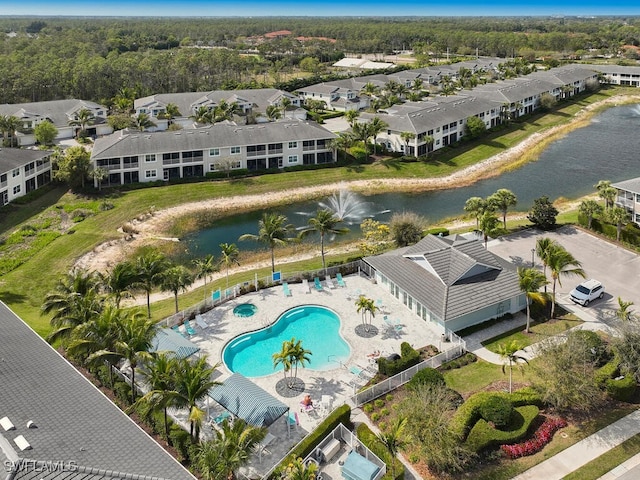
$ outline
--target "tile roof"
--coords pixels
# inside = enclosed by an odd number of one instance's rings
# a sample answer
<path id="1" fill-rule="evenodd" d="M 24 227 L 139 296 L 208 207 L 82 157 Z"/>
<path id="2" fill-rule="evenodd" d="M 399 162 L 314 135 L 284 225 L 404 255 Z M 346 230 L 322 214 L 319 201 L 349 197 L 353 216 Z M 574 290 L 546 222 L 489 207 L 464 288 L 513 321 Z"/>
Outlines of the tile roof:
<path id="1" fill-rule="evenodd" d="M 84 108 L 91 110 L 102 110 L 106 113 L 106 108 L 94 102 L 75 99 L 69 99 L 67 100 L 61 100 L 15 104 L 4 104 L 0 105 L 0 115 L 13 116 L 26 119 L 38 117 L 42 117 L 50 119 L 56 126 L 67 126 L 72 114 Z"/>
<path id="2" fill-rule="evenodd" d="M 114 478 L 111 472 L 127 472 L 131 479 L 135 475 L 181 480 L 194 480 L 193 476 L 117 407 L 58 353 L 8 308 L 0 302 L 0 323 L 2 327 L 2 349 L 0 355 L 0 417 L 7 416 L 17 428 L 8 432 L 0 431 L 0 447 L 0 458 L 16 455 L 27 464 L 37 461 L 59 462 L 103 470 L 102 479 Z M 22 434 L 33 449 L 18 451 L 13 439 Z M 29 420 L 33 421 L 37 428 L 26 428 Z M 23 478 L 28 478 L 32 468 L 25 470 Z M 7 453 L 6 445 L 12 446 L 16 451 Z M 77 472 L 76 478 L 84 476 Z M 45 472 L 36 478 L 43 478 Z"/>

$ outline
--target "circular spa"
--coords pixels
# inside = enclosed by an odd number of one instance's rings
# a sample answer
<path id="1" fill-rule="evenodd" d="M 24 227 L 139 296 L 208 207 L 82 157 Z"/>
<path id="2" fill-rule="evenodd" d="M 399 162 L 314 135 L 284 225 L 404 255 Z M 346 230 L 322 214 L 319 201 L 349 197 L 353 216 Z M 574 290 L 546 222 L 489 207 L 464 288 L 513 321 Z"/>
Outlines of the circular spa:
<path id="1" fill-rule="evenodd" d="M 302 348 L 311 352 L 310 361 L 304 365 L 304 369 L 325 370 L 337 368 L 348 360 L 350 353 L 350 347 L 340 334 L 341 321 L 338 315 L 329 308 L 313 305 L 306 305 L 293 308 L 285 312 L 271 325 L 263 329 L 240 335 L 229 342 L 224 348 L 222 358 L 229 371 L 249 377 L 258 377 L 268 375 L 282 370 L 282 364 L 274 368 L 272 356 L 282 350 L 283 342 L 294 338 L 301 341 Z"/>
<path id="2" fill-rule="evenodd" d="M 238 317 L 251 317 L 257 313 L 258 307 L 251 303 L 244 303 L 236 306 L 233 310 L 233 314 Z"/>

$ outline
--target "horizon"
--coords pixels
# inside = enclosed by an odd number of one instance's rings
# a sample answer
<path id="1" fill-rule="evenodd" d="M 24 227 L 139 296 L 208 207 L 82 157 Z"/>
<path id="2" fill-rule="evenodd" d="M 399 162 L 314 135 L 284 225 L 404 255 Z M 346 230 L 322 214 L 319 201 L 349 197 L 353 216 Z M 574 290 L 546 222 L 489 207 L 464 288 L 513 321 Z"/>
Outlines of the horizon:
<path id="1" fill-rule="evenodd" d="M 0 16 L 4 18 L 17 16 L 36 17 L 138 17 L 226 18 L 279 17 L 285 18 L 316 17 L 350 17 L 359 18 L 402 17 L 580 17 L 633 16 L 640 15 L 640 5 L 630 6 L 628 0 L 613 0 L 607 3 L 591 0 L 567 0 L 560 5 L 549 0 L 521 3 L 514 6 L 511 0 L 491 0 L 482 4 L 468 0 L 454 4 L 438 0 L 427 3 L 419 0 L 401 0 L 392 4 L 380 0 L 374 1 L 354 0 L 348 4 L 334 1 L 310 0 L 303 5 L 293 0 L 268 1 L 264 0 L 249 0 L 241 4 L 231 0 L 189 0 L 179 3 L 168 0 L 143 0 L 133 3 L 120 0 L 108 0 L 88 7 L 85 1 L 73 0 L 54 3 L 40 0 L 9 3 L 2 0 L 0 5 L 4 4 Z"/>

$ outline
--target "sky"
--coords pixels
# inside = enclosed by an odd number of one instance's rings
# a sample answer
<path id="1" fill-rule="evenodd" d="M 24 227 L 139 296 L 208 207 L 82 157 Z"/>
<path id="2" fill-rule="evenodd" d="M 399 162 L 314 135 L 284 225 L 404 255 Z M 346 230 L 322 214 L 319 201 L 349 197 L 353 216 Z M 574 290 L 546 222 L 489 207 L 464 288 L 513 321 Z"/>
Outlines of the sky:
<path id="1" fill-rule="evenodd" d="M 72 0 L 66 1 L 0 0 L 0 16 L 20 15 L 43 16 L 137 16 L 222 17 L 233 16 L 240 17 L 263 16 L 533 16 L 566 15 L 570 16 L 615 15 L 640 15 L 640 3 L 636 0 L 541 0 L 537 1 L 499 0 L 394 0 L 279 0 L 273 1 L 257 0 L 102 0 L 95 2 Z"/>

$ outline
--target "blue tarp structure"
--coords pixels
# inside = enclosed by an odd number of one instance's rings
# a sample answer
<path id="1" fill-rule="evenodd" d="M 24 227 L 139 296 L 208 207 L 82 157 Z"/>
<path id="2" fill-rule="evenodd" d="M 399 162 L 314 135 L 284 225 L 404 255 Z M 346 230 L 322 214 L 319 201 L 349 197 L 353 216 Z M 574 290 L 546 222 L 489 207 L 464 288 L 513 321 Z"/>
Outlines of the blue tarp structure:
<path id="1" fill-rule="evenodd" d="M 171 328 L 163 328 L 158 330 L 152 341 L 150 352 L 171 352 L 178 358 L 186 358 L 198 352 L 200 348 Z"/>
<path id="2" fill-rule="evenodd" d="M 267 427 L 289 411 L 288 406 L 239 373 L 234 373 L 221 384 L 209 390 L 209 397 L 214 400 L 234 415 L 244 420 L 249 424 L 259 427 Z"/>
<path id="3" fill-rule="evenodd" d="M 359 454 L 355 451 L 351 451 L 347 457 L 342 467 L 342 475 L 344 479 L 355 480 L 373 480 L 380 469 L 380 467 Z"/>

